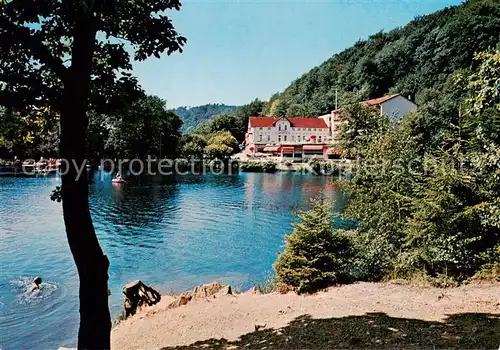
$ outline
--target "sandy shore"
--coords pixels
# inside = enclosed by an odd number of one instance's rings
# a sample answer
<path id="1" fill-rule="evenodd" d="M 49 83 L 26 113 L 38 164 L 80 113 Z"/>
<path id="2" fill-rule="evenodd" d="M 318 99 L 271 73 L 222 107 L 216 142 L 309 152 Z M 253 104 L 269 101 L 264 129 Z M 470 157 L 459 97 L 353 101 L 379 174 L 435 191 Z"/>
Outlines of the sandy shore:
<path id="1" fill-rule="evenodd" d="M 225 348 L 390 348 L 398 347 L 415 348 L 427 347 L 454 348 L 500 348 L 500 285 L 471 285 L 450 289 L 427 288 L 381 283 L 359 283 L 330 289 L 311 296 L 291 294 L 277 294 L 257 295 L 253 294 L 225 295 L 214 298 L 195 300 L 186 305 L 171 309 L 165 308 L 174 297 L 163 297 L 161 302 L 120 323 L 112 332 L 112 349 L 156 349 L 186 346 L 192 347 Z"/>

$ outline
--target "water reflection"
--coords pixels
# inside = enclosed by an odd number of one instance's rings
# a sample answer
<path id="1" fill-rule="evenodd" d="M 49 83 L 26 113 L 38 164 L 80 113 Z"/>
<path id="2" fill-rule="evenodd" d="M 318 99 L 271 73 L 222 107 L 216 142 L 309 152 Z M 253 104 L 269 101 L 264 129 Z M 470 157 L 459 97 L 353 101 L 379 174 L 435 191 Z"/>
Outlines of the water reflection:
<path id="1" fill-rule="evenodd" d="M 256 202 L 262 210 L 262 206 L 271 210 L 281 209 L 282 210 L 293 210 L 299 208 L 307 208 L 311 198 L 318 198 L 326 203 L 333 205 L 334 211 L 342 211 L 344 207 L 344 198 L 342 193 L 332 179 L 328 177 L 285 173 L 269 174 L 249 173 L 245 175 L 245 207 L 250 210 L 255 209 Z"/>

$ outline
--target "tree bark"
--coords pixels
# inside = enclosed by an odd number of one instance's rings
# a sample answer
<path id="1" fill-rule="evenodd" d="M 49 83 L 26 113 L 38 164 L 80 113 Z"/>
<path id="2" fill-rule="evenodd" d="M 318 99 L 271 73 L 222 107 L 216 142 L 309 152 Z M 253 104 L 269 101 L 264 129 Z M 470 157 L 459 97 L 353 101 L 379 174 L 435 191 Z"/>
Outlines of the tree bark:
<path id="1" fill-rule="evenodd" d="M 85 166 L 85 147 L 86 141 L 88 97 L 89 93 L 96 32 L 86 19 L 76 23 L 74 29 L 72 55 L 72 63 L 64 80 L 64 91 L 61 109 L 61 125 L 60 148 L 61 158 L 69 163 L 63 161 L 62 190 L 63 213 L 68 242 L 78 271 L 80 283 L 79 291 L 80 311 L 80 326 L 78 336 L 78 349 L 110 349 L 110 341 L 111 322 L 108 304 L 108 269 L 109 263 L 100 246 L 94 229 L 89 209 L 88 194 L 87 172 Z M 83 171 L 78 173 L 83 164 Z"/>

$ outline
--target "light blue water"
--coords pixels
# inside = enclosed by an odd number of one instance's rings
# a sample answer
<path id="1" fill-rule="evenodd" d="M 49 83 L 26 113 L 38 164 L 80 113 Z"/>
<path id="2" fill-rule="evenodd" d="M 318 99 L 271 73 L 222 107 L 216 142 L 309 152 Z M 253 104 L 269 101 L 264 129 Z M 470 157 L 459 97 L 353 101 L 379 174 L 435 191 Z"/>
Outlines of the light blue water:
<path id="1" fill-rule="evenodd" d="M 177 292 L 191 289 L 196 285 L 216 280 L 244 290 L 264 280 L 282 246 L 284 234 L 290 232 L 294 209 L 307 207 L 309 198 L 322 194 L 329 201 L 336 202 L 337 209 L 342 210 L 343 200 L 341 193 L 331 185 L 328 178 L 285 173 L 271 174 L 248 173 L 236 175 L 139 178 L 125 184 L 112 184 L 109 177 L 90 184 L 90 201 L 94 224 L 102 246 L 111 261 L 109 285 L 111 289 L 110 306 L 113 316 L 117 316 L 123 299 L 121 289 L 125 283 L 138 279 L 157 287 L 160 291 Z M 50 193 L 61 180 L 57 178 L 4 178 L 0 182 L 0 349 L 54 349 L 75 344 L 78 325 L 78 278 L 65 236 L 61 205 L 49 199 Z M 41 291 L 27 292 L 35 276 L 41 276 L 44 281 Z"/>

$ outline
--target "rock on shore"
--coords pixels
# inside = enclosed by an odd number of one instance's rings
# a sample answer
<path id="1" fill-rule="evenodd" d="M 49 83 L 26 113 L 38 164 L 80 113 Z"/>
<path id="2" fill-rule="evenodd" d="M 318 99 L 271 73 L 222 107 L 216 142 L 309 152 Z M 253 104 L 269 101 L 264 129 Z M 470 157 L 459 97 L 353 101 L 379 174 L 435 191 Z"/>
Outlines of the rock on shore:
<path id="1" fill-rule="evenodd" d="M 424 347 L 459 348 L 498 348 L 500 341 L 500 285 L 471 285 L 450 289 L 426 288 L 380 283 L 359 283 L 340 287 L 334 287 L 314 295 L 274 294 L 261 295 L 252 293 L 233 295 L 219 287 L 194 289 L 188 304 L 171 307 L 172 303 L 184 304 L 177 297 L 163 297 L 161 302 L 120 323 L 112 332 L 112 348 L 117 349 L 157 349 L 181 346 L 217 348 L 378 348 Z"/>

